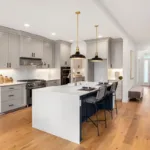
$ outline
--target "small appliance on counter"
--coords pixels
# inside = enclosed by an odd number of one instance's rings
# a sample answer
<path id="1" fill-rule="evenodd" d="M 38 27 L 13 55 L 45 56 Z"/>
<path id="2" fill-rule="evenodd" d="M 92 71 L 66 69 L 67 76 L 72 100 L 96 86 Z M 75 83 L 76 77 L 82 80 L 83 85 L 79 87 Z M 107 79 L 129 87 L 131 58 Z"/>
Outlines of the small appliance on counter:
<path id="1" fill-rule="evenodd" d="M 31 106 L 32 104 L 32 89 L 34 89 L 46 87 L 46 81 L 45 80 L 37 79 L 31 79 L 29 80 L 18 80 L 18 82 L 27 82 L 26 87 L 27 101 L 27 106 Z"/>

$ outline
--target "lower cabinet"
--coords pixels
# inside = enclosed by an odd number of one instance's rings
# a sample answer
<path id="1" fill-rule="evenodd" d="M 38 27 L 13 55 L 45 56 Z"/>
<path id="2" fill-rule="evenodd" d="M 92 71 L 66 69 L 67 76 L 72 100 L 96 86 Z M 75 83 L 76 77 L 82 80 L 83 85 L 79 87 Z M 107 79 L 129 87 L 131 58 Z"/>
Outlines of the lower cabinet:
<path id="1" fill-rule="evenodd" d="M 47 82 L 47 87 L 50 86 L 56 86 L 60 85 L 60 80 L 50 80 L 48 81 Z"/>
<path id="2" fill-rule="evenodd" d="M 0 113 L 2 113 L 13 110 L 14 109 L 20 108 L 21 107 L 26 106 L 26 91 L 25 84 L 21 85 L 17 85 L 5 86 L 0 87 Z"/>

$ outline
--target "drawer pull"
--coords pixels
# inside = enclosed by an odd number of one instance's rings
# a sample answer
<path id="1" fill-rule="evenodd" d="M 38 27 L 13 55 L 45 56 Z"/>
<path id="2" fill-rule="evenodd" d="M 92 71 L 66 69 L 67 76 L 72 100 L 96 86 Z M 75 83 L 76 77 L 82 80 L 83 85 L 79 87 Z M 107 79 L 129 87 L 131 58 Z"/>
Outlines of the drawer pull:
<path id="1" fill-rule="evenodd" d="M 11 89 L 15 89 L 13 88 L 8 88 Z"/>
<path id="2" fill-rule="evenodd" d="M 15 95 L 9 95 L 9 97 L 13 97 Z"/>
<path id="3" fill-rule="evenodd" d="M 14 104 L 10 104 L 9 107 L 15 106 L 14 105 Z"/>

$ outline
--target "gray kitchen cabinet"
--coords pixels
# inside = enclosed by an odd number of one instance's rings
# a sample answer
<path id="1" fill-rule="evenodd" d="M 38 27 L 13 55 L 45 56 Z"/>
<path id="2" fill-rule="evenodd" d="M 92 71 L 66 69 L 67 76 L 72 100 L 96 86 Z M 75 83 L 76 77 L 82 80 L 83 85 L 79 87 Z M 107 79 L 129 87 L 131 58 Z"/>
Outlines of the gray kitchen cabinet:
<path id="1" fill-rule="evenodd" d="M 34 58 L 38 58 L 42 59 L 43 55 L 43 41 L 38 39 L 27 36 L 21 36 L 21 44 L 20 57 Z"/>
<path id="2" fill-rule="evenodd" d="M 110 44 L 110 64 L 111 68 L 114 68 L 119 69 L 123 67 L 123 40 L 121 39 L 111 39 Z"/>
<path id="3" fill-rule="evenodd" d="M 98 53 L 99 57 L 104 59 L 108 59 L 109 44 L 109 38 L 105 38 L 103 39 L 99 39 L 97 45 L 98 43 Z M 87 58 L 90 59 L 94 57 L 95 56 L 96 48 L 96 40 L 88 40 L 86 41 L 87 45 Z"/>
<path id="4" fill-rule="evenodd" d="M 47 81 L 47 86 L 59 86 L 60 84 L 60 80 L 51 80 Z"/>
<path id="5" fill-rule="evenodd" d="M 0 32 L 0 68 L 7 68 L 8 66 L 8 58 L 9 44 L 8 45 L 9 39 L 8 41 L 9 37 L 8 33 Z"/>
<path id="6" fill-rule="evenodd" d="M 9 46 L 8 59 L 9 67 L 12 68 L 19 68 L 19 59 L 20 45 L 20 36 L 16 34 L 9 34 Z"/>
<path id="7" fill-rule="evenodd" d="M 52 62 L 53 56 L 53 52 L 54 44 L 50 42 L 46 41 L 43 41 L 43 60 L 42 58 L 43 63 L 43 67 L 46 68 L 52 68 L 53 66 L 53 60 Z"/>
<path id="8" fill-rule="evenodd" d="M 0 42 L 0 68 L 18 68 L 19 66 L 19 49 L 20 43 L 19 45 L 20 39 L 18 35 L 8 33 L 0 32 L 1 33 Z"/>
<path id="9" fill-rule="evenodd" d="M 15 109 L 26 106 L 26 84 L 18 85 L 17 85 L 13 84 L 15 85 L 1 86 L 0 89 L 0 113 L 2 113 L 13 110 L 14 109 Z"/>
<path id="10" fill-rule="evenodd" d="M 55 46 L 55 67 L 59 67 L 70 66 L 70 61 L 71 47 L 71 43 L 63 41 L 56 41 Z"/>

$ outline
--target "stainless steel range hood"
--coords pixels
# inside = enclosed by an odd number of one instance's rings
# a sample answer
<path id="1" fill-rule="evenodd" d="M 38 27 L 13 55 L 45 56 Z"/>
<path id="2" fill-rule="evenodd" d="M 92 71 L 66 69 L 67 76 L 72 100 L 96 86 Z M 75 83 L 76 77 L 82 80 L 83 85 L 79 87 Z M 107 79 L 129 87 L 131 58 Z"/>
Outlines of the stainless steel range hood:
<path id="1" fill-rule="evenodd" d="M 23 66 L 42 66 L 43 62 L 42 64 L 42 59 L 38 58 L 30 58 L 24 57 L 20 57 L 20 65 Z"/>

